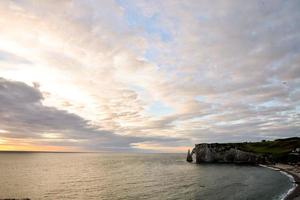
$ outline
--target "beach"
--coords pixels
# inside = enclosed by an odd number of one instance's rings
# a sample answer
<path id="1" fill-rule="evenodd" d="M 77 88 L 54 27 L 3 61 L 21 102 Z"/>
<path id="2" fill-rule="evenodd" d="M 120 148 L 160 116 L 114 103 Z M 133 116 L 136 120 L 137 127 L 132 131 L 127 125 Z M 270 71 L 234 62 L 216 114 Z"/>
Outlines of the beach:
<path id="1" fill-rule="evenodd" d="M 292 189 L 284 199 L 287 200 L 300 200 L 300 189 L 299 185 L 300 181 L 300 166 L 296 165 L 292 165 L 277 163 L 279 164 L 271 165 L 260 165 L 260 166 L 269 168 L 271 169 L 280 171 L 289 175 L 293 177 L 293 180 L 295 185 Z"/>
<path id="2" fill-rule="evenodd" d="M 296 165 L 278 164 L 277 163 L 274 167 L 283 171 L 293 176 L 296 186 L 293 191 L 289 194 L 288 195 L 285 199 L 288 200 L 300 200 L 300 189 L 299 185 L 300 181 L 300 166 Z"/>

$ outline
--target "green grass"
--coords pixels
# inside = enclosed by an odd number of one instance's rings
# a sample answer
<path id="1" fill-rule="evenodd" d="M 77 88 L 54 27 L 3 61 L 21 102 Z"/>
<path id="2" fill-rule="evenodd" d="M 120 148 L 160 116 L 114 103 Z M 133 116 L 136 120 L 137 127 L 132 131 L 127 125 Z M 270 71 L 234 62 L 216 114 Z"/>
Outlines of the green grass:
<path id="1" fill-rule="evenodd" d="M 286 158 L 290 152 L 291 152 L 296 148 L 300 148 L 300 138 L 298 137 L 293 137 L 295 138 L 280 139 L 273 141 L 258 142 L 252 143 L 241 143 L 237 144 L 239 149 L 243 150 L 244 151 L 251 152 L 259 154 L 268 154 L 272 155 L 275 160 L 281 160 Z"/>

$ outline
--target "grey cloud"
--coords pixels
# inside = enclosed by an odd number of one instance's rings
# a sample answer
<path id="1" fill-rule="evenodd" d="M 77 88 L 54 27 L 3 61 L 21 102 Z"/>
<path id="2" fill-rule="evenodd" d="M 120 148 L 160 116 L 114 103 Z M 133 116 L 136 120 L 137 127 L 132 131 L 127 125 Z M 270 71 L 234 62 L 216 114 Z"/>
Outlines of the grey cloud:
<path id="1" fill-rule="evenodd" d="M 300 39 L 299 35 L 300 19 L 299 9 L 300 5 L 298 1 L 253 1 L 249 2 L 237 1 L 220 1 L 213 3 L 204 0 L 188 2 L 176 1 L 165 1 L 161 4 L 149 3 L 145 1 L 138 5 L 143 9 L 153 14 L 160 13 L 161 25 L 168 27 L 173 34 L 174 38 L 173 42 L 165 44 L 165 48 L 157 48 L 157 54 L 161 56 L 158 61 L 161 65 L 172 65 L 171 71 L 175 73 L 174 78 L 158 86 L 163 89 L 162 96 L 167 96 L 174 101 L 183 97 L 188 100 L 182 102 L 182 107 L 189 105 L 189 101 L 197 96 L 203 97 L 208 105 L 206 109 L 199 107 L 189 111 L 191 118 L 180 118 L 180 114 L 175 115 L 174 119 L 184 122 L 193 118 L 199 118 L 197 122 L 190 123 L 191 129 L 197 127 L 193 132 L 194 137 L 200 140 L 207 137 L 212 141 L 223 139 L 229 140 L 262 138 L 266 134 L 270 134 L 276 137 L 286 137 L 292 134 L 299 135 L 299 119 L 293 114 L 299 112 L 299 102 L 298 98 L 299 88 L 299 71 Z M 270 121 L 274 123 L 267 131 L 259 128 Z M 209 123 L 209 129 L 202 134 L 201 124 Z M 250 121 L 235 125 L 230 124 L 235 120 Z M 186 127 L 182 134 L 189 134 L 190 130 Z M 167 53 L 170 48 L 175 49 L 171 55 Z M 218 126 L 219 122 L 227 123 L 227 126 Z M 208 115 L 202 115 L 201 111 L 205 110 Z M 275 101 L 279 104 L 270 106 Z M 223 131 L 223 136 L 218 133 Z"/>
<path id="2" fill-rule="evenodd" d="M 121 136 L 109 131 L 101 130 L 101 127 L 97 127 L 90 125 L 88 120 L 86 120 L 79 116 L 57 108 L 44 106 L 42 102 L 43 97 L 40 91 L 36 88 L 27 85 L 21 82 L 12 81 L 1 78 L 0 81 L 0 118 L 1 128 L 8 132 L 0 132 L 0 136 L 9 139 L 30 139 L 36 142 L 34 144 L 42 144 L 62 146 L 78 146 L 87 150 L 112 150 L 125 149 L 129 151 L 133 150 L 130 144 L 139 142 L 152 141 L 161 142 L 180 141 L 180 139 L 163 137 L 139 137 Z M 45 133 L 61 134 L 58 138 L 51 139 L 43 137 Z"/>

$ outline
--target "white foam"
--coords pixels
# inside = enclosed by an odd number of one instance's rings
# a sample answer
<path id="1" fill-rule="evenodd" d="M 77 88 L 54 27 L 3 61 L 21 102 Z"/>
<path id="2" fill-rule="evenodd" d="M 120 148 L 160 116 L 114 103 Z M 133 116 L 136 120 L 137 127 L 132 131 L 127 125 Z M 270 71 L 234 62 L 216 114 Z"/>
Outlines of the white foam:
<path id="1" fill-rule="evenodd" d="M 293 187 L 288 190 L 287 193 L 286 193 L 281 196 L 281 200 L 283 200 L 289 195 L 296 189 L 297 185 L 295 182 L 295 180 L 293 176 L 288 173 L 284 171 L 280 171 L 280 172 L 288 177 L 289 177 L 289 178 L 293 183 Z"/>

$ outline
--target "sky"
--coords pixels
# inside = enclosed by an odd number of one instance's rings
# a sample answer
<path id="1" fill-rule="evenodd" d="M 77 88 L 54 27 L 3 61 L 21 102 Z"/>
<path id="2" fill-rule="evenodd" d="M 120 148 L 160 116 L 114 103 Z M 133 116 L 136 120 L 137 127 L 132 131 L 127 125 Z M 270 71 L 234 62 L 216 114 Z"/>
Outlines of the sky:
<path id="1" fill-rule="evenodd" d="M 300 135 L 300 2 L 296 0 L 254 0 L 250 1 L 236 0 L 185 0 L 103 0 L 99 1 L 93 0 L 40 1 L 6 0 L 0 2 L 0 150 L 61 151 L 172 152 L 185 152 L 197 143 L 212 142 L 232 142 L 270 140 Z"/>

